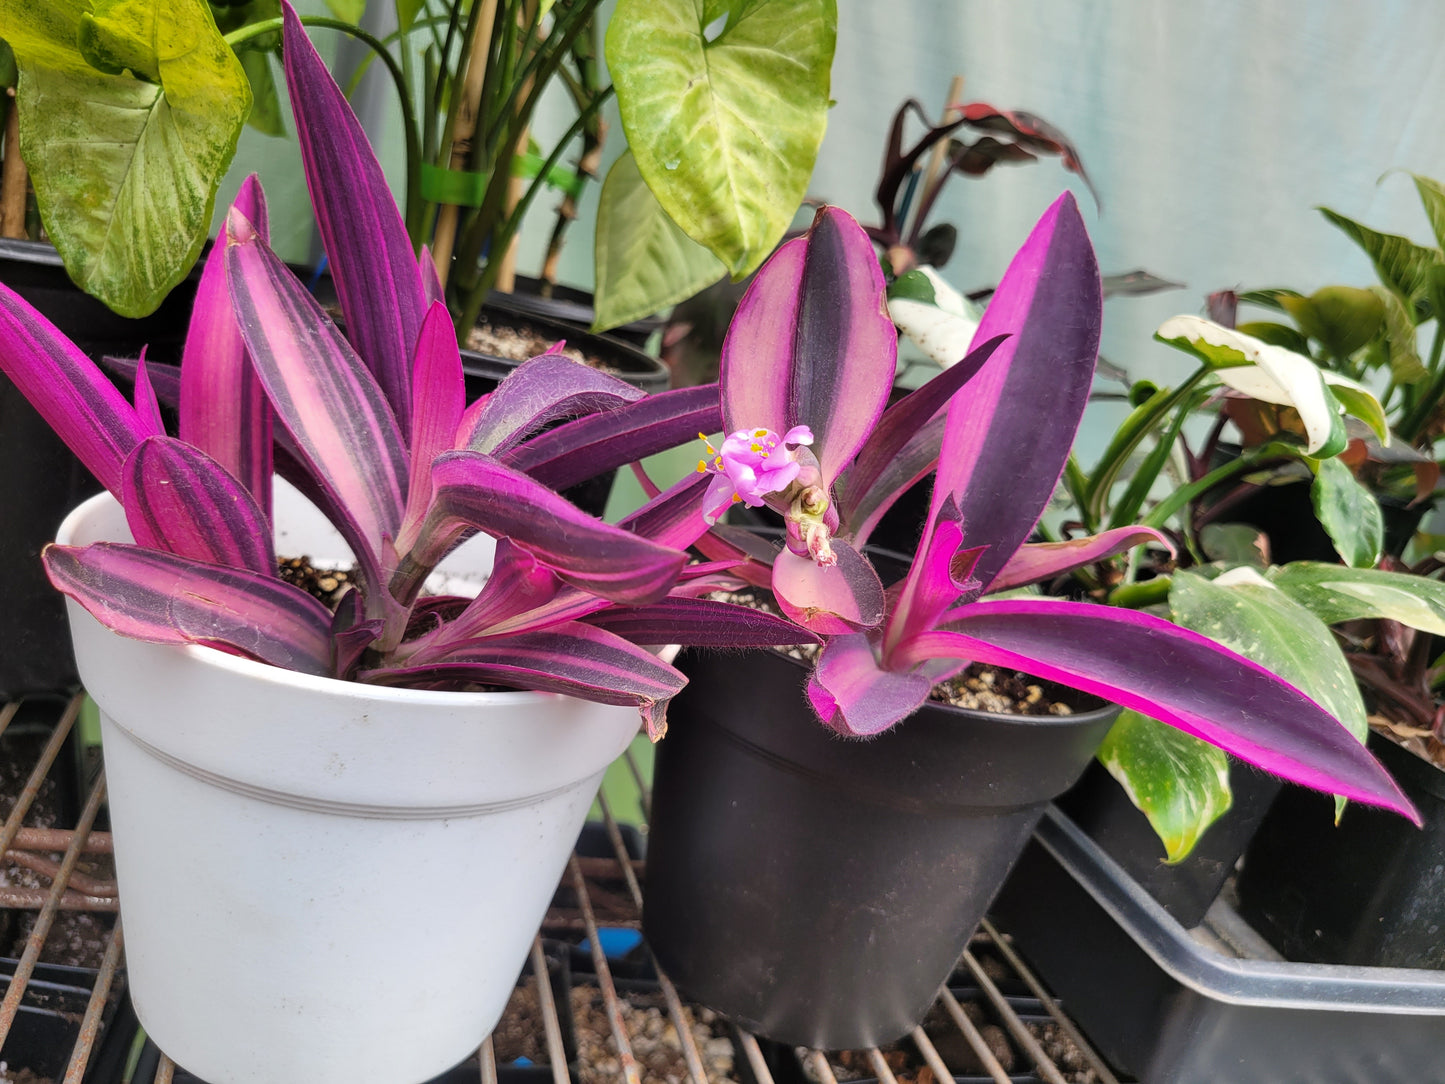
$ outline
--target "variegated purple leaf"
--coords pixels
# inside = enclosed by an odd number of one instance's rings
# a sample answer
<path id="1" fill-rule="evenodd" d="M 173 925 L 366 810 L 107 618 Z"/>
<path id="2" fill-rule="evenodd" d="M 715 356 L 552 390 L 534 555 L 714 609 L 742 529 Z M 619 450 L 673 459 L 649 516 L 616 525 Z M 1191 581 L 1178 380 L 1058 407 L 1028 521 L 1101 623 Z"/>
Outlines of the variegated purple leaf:
<path id="1" fill-rule="evenodd" d="M 921 546 L 922 552 L 915 560 L 897 595 L 887 626 L 883 654 L 894 666 L 892 653 L 900 641 L 936 626 L 940 618 L 952 608 L 977 596 L 981 590 L 977 580 L 970 579 L 986 547 L 962 548 L 966 529 L 955 518 L 939 521 Z"/>
<path id="2" fill-rule="evenodd" d="M 1148 527 L 1137 526 L 1113 529 L 1096 535 L 1054 543 L 1029 543 L 1019 548 L 990 585 L 989 591 L 999 592 L 1054 578 L 1075 569 L 1122 553 L 1138 545 L 1153 542 L 1163 545 L 1172 555 L 1175 551 L 1172 542 L 1160 532 Z"/>
<path id="3" fill-rule="evenodd" d="M 600 474 L 688 441 L 700 433 L 713 433 L 723 428 L 718 386 L 712 384 L 657 393 L 614 410 L 571 421 L 531 438 L 502 457 L 504 461 L 555 489 L 565 489 Z"/>
<path id="4" fill-rule="evenodd" d="M 0 283 L 0 372 L 4 373 L 78 459 L 113 495 L 120 496 L 122 481 L 122 464 L 138 442 L 151 434 L 132 406 L 92 361 L 28 303 L 8 287 Z"/>
<path id="5" fill-rule="evenodd" d="M 820 209 L 806 237 L 790 241 L 779 248 L 759 272 L 742 300 L 724 341 L 720 367 L 725 431 L 765 428 L 781 434 L 798 425 L 808 426 L 815 437 L 813 448 L 824 479 L 830 483 L 859 451 L 884 409 L 896 368 L 897 334 L 886 310 L 882 272 L 871 241 L 851 217 L 834 207 Z"/>
<path id="6" fill-rule="evenodd" d="M 778 604 L 789 617 L 811 631 L 825 635 L 845 634 L 877 625 L 884 617 L 884 590 L 876 572 L 866 559 L 845 542 L 835 539 L 832 546 L 838 561 L 826 567 L 784 548 L 773 560 L 772 587 Z"/>
<path id="7" fill-rule="evenodd" d="M 342 680 L 354 680 L 355 673 L 365 656 L 382 632 L 385 622 L 380 619 L 364 619 L 364 605 L 358 592 L 350 591 L 342 596 L 332 617 L 330 636 L 332 653 L 331 675 Z"/>
<path id="8" fill-rule="evenodd" d="M 100 623 L 122 635 L 153 643 L 214 645 L 282 668 L 323 676 L 330 672 L 331 656 L 329 636 L 332 615 L 311 595 L 276 578 L 244 570 L 197 562 L 168 553 L 120 543 L 98 543 L 84 548 L 50 545 L 42 555 L 51 583 L 90 612 Z"/>
<path id="9" fill-rule="evenodd" d="M 634 607 L 609 606 L 586 618 L 588 625 L 605 629 L 638 644 L 678 644 L 694 647 L 738 648 L 818 643 L 820 638 L 792 622 L 748 606 L 701 598 L 669 597 L 648 606 Z"/>
<path id="10" fill-rule="evenodd" d="M 844 532 L 861 545 L 878 519 L 902 492 L 935 468 L 943 430 L 942 412 L 957 392 L 977 373 L 1006 338 L 1002 334 L 975 346 L 964 359 L 944 370 L 886 410 L 855 459 L 835 482 L 835 495 Z"/>
<path id="11" fill-rule="evenodd" d="M 852 736 L 875 735 L 916 711 L 928 698 L 934 680 L 922 672 L 885 670 L 879 665 L 874 644 L 867 633 L 853 633 L 829 638 L 805 687 L 809 701 L 820 720 L 837 733 Z"/>
<path id="12" fill-rule="evenodd" d="M 543 606 L 555 598 L 563 586 L 555 574 L 530 553 L 504 538 L 497 541 L 492 572 L 482 590 L 466 607 L 431 634 L 421 638 L 408 654 L 418 653 L 417 658 L 433 657 L 440 646 L 483 636 L 510 619 Z"/>
<path id="13" fill-rule="evenodd" d="M 231 303 L 225 268 L 224 236 L 212 246 L 199 281 L 182 357 L 179 402 L 179 436 L 213 457 L 246 486 L 269 515 L 271 506 L 273 421 L 270 405 L 247 355 Z M 254 173 L 244 181 L 232 206 L 253 225 L 262 241 L 269 242 L 267 208 L 260 184 Z"/>
<path id="14" fill-rule="evenodd" d="M 557 420 L 611 410 L 644 397 L 643 391 L 613 376 L 557 353 L 547 353 L 525 361 L 504 379 L 473 419 L 473 429 L 466 435 L 465 448 L 493 455 L 501 455 L 529 435 Z"/>
<path id="15" fill-rule="evenodd" d="M 454 448 L 457 430 L 465 408 L 465 382 L 461 358 L 454 329 L 446 306 L 438 301 L 429 309 L 418 339 L 412 370 L 414 411 L 407 504 L 397 542 L 398 549 L 404 551 L 410 547 L 425 516 L 431 497 L 431 464 L 438 455 Z"/>
<path id="16" fill-rule="evenodd" d="M 692 474 L 685 477 L 667 491 L 649 500 L 644 506 L 620 520 L 618 526 L 658 544 L 678 549 L 686 549 L 708 530 L 700 513 L 703 496 L 709 484 L 709 477 L 701 474 Z"/>
<path id="17" fill-rule="evenodd" d="M 547 630 L 502 637 L 490 637 L 457 645 L 449 656 L 425 666 L 363 672 L 360 679 L 396 685 L 432 685 L 439 681 L 490 684 L 567 694 L 600 703 L 637 705 L 654 741 L 666 732 L 666 704 L 686 683 L 686 677 L 654 655 L 609 632 L 576 622 L 568 622 Z"/>
<path id="18" fill-rule="evenodd" d="M 1001 333 L 1010 335 L 950 406 L 929 519 L 933 519 L 947 497 L 955 499 L 972 544 L 988 544 L 976 575 L 986 587 L 1032 531 L 1061 475 L 1090 391 L 1097 356 L 1102 316 L 1101 282 L 1094 253 L 1072 194 L 1065 193 L 1044 214 L 1010 265 L 988 305 L 974 342 L 982 343 Z"/>
<path id="19" fill-rule="evenodd" d="M 180 366 L 173 364 L 148 360 L 146 364 L 147 379 L 160 406 L 174 410 L 179 408 L 181 393 Z M 101 360 L 101 370 L 132 384 L 136 381 L 139 369 L 139 359 L 104 355 Z"/>
<path id="20" fill-rule="evenodd" d="M 383 172 L 348 102 L 311 44 L 293 8 L 285 2 L 283 59 L 308 188 L 350 340 L 386 395 L 403 438 L 410 439 L 412 415 L 410 365 L 427 306 L 417 258 Z"/>
<path id="21" fill-rule="evenodd" d="M 532 478 L 479 453 L 458 450 L 441 455 L 433 465 L 434 506 L 414 555 L 419 564 L 429 567 L 447 551 L 461 526 L 472 527 L 498 538 L 506 537 L 557 573 L 559 579 L 613 601 L 640 604 L 661 598 L 675 581 L 687 555 L 676 549 L 662 546 L 589 515 Z"/>
<path id="22" fill-rule="evenodd" d="M 445 303 L 445 289 L 441 281 L 430 246 L 423 244 L 418 259 L 418 268 L 421 280 L 424 300 L 428 307 L 439 302 Z"/>
<path id="23" fill-rule="evenodd" d="M 376 566 L 386 538 L 396 538 L 403 511 L 408 464 L 402 436 L 381 389 L 321 307 L 234 210 L 228 220 L 227 272 L 230 290 L 242 336 L 275 412 L 294 439 L 298 453 L 319 487 L 333 495 L 330 505 L 342 514 L 336 525 L 364 565 Z"/>
<path id="24" fill-rule="evenodd" d="M 262 576 L 275 576 L 277 567 L 269 521 L 252 494 L 219 463 L 195 447 L 174 438 L 156 435 L 141 442 L 126 461 L 121 501 L 136 544 L 200 562 L 247 570 Z"/>
<path id="25" fill-rule="evenodd" d="M 984 600 L 958 610 L 945 631 L 925 632 L 901 644 L 892 664 L 905 667 L 937 658 L 960 658 L 1018 669 L 1040 678 L 1057 681 L 1141 712 L 1221 748 L 1272 773 L 1313 788 L 1399 812 L 1420 823 L 1415 810 L 1390 777 L 1343 724 L 1296 689 L 1257 664 L 1196 633 L 1146 613 L 1098 605 L 1041 599 Z"/>
<path id="26" fill-rule="evenodd" d="M 165 428 L 156 394 L 151 382 L 145 354 L 147 350 L 143 347 L 137 362 L 134 389 L 134 405 L 137 417 L 149 436 L 165 435 Z"/>

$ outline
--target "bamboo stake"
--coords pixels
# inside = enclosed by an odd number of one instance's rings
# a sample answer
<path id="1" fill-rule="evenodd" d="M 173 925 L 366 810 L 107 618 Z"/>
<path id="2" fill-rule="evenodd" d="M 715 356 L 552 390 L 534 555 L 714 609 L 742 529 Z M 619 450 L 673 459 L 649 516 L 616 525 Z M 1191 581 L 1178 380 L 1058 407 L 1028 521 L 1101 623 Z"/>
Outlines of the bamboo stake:
<path id="1" fill-rule="evenodd" d="M 932 148 L 918 194 L 914 201 L 913 215 L 915 219 L 924 202 L 923 197 L 931 188 L 940 173 L 947 150 L 948 139 L 940 139 Z M 952 78 L 943 110 L 938 123 L 944 125 L 961 116 L 960 106 L 965 84 L 964 76 L 957 75 Z M 909 232 L 903 229 L 900 234 L 906 238 Z"/>
<path id="2" fill-rule="evenodd" d="M 19 148 L 18 104 L 14 99 L 13 88 L 6 91 L 9 98 L 5 127 L 3 164 L 0 168 L 0 237 L 22 239 L 26 236 L 25 217 L 28 176 Z"/>
<path id="3" fill-rule="evenodd" d="M 499 0 L 481 0 L 482 8 L 474 26 L 462 96 L 457 115 L 450 156 L 450 168 L 456 170 L 464 169 L 469 156 L 480 110 L 480 100 L 487 71 L 491 37 Z M 445 287 L 452 257 L 460 211 L 455 205 L 445 205 L 440 209 L 433 245 L 433 257 L 441 284 Z"/>
<path id="4" fill-rule="evenodd" d="M 505 252 L 500 255 L 500 262 L 494 286 L 499 292 L 512 293 L 515 287 L 516 261 L 520 230 L 514 232 Z M 525 195 L 530 182 L 527 178 L 512 175 L 509 179 L 504 207 L 504 216 L 509 218 Z M 509 156 L 498 159 L 498 168 L 507 168 L 527 151 L 529 136 L 529 126 L 522 126 Z M 537 7 L 537 0 L 527 0 L 520 13 L 525 25 L 530 27 Z M 529 76 L 523 85 L 517 100 L 520 106 L 530 96 L 534 80 Z M 488 259 L 498 258 L 497 253 L 491 253 Z"/>

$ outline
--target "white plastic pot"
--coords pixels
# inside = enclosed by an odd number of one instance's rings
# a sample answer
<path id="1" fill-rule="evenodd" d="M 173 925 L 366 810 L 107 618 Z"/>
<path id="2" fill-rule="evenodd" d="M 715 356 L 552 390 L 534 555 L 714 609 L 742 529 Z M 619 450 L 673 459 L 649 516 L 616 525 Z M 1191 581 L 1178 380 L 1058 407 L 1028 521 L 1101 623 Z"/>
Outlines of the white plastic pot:
<path id="1" fill-rule="evenodd" d="M 411 1084 L 429 1079 L 467 1057 L 498 1021 L 605 770 L 638 730 L 638 712 L 541 692 L 449 693 L 389 689 L 302 675 L 204 648 L 157 646 L 117 636 L 71 602 L 69 615 L 81 677 L 99 707 L 131 993 L 144 1030 L 179 1064 L 212 1084 L 271 1084 L 288 1079 L 317 1084 Z M 59 529 L 60 542 L 129 540 L 122 510 L 104 494 L 79 506 Z M 277 493 L 282 554 L 337 555 L 340 542 L 316 513 L 288 516 Z"/>

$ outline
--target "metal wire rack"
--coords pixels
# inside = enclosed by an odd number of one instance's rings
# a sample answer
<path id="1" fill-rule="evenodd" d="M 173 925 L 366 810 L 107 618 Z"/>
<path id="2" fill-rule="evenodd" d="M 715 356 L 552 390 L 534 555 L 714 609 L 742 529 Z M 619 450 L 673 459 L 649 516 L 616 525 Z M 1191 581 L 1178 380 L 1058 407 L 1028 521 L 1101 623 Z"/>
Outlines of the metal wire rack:
<path id="1" fill-rule="evenodd" d="M 69 829 L 25 826 L 46 779 L 66 768 L 82 696 L 48 706 L 53 727 L 18 791 L 0 832 L 0 916 L 35 916 L 17 958 L 9 962 L 8 988 L 0 1005 L 0 1081 L 48 1079 L 66 1084 L 169 1084 L 187 1076 L 153 1047 L 147 1064 L 124 990 L 123 942 L 119 892 L 106 867 L 112 837 L 94 826 L 104 815 L 104 778 L 97 769 Z M 990 1084 L 1119 1084 L 1119 1080 L 1022 961 L 1012 945 L 986 919 L 935 1006 L 933 1035 L 920 1026 L 895 1049 L 837 1053 L 783 1048 L 732 1028 L 737 1084 L 835 1084 L 864 1077 L 882 1084 L 930 1084 L 937 1081 Z M 596 984 L 611 1040 L 607 1068 L 615 1084 L 656 1084 L 639 1062 L 627 1023 L 628 982 L 613 978 L 617 960 L 608 956 L 603 930 L 640 929 L 644 863 L 632 855 L 607 802 L 599 796 L 610 856 L 573 856 L 532 948 L 526 976 L 538 1008 L 551 1084 L 573 1084 L 574 1071 L 586 1081 L 608 1080 L 595 1065 L 569 1060 L 563 1020 L 571 1020 L 551 982 L 543 943 L 569 943 L 588 984 Z M 109 924 L 99 967 L 52 976 L 41 959 L 62 915 L 96 913 Z M 691 1026 L 692 1011 L 667 976 L 645 961 L 680 1051 L 688 1079 L 666 1084 L 723 1084 L 716 1070 L 710 1073 Z M 52 1076 L 10 1077 L 6 1065 L 28 1024 L 57 1015 L 70 1029 L 47 1054 L 59 1066 Z M 507 1067 L 498 1062 L 490 1035 L 479 1048 L 474 1071 L 444 1078 L 506 1084 Z M 0 705 L 0 740 L 24 705 Z M 966 1066 L 948 1064 L 960 1055 L 939 1050 L 970 1051 Z M 628 756 L 630 767 L 647 802 L 638 765 Z M 938 1020 L 952 1033 L 939 1042 Z"/>

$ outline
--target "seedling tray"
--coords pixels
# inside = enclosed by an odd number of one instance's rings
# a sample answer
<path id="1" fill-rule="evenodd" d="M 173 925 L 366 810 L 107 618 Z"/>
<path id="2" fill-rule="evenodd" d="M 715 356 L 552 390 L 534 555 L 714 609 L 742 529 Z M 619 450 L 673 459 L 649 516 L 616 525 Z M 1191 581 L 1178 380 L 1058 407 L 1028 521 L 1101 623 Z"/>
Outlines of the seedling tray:
<path id="1" fill-rule="evenodd" d="M 1144 1080 L 1188 1084 L 1252 1080 L 1284 1084 L 1408 1084 L 1441 1079 L 1440 1058 L 1445 1045 L 1445 972 L 1309 964 L 1232 957 L 1195 939 L 1061 813 L 1051 807 L 994 906 L 995 921 L 1019 947 L 1103 1055 Z"/>

